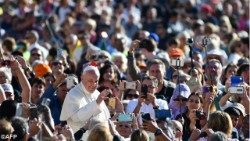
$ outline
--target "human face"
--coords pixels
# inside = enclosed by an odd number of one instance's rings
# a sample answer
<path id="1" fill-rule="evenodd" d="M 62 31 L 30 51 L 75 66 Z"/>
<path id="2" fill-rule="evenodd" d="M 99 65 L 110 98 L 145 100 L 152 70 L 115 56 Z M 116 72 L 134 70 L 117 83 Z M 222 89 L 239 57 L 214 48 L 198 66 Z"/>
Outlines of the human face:
<path id="1" fill-rule="evenodd" d="M 52 68 L 51 66 L 52 70 L 52 73 L 55 74 L 62 74 L 64 71 L 64 67 L 61 61 L 55 61 L 53 62 L 52 63 Z"/>
<path id="2" fill-rule="evenodd" d="M 206 70 L 206 74 L 208 77 L 212 77 L 211 76 L 217 80 L 219 79 L 221 75 L 222 69 L 219 63 L 217 62 L 209 62 L 208 67 Z"/>
<path id="3" fill-rule="evenodd" d="M 155 94 L 157 90 L 156 87 L 157 89 L 157 87 L 153 85 L 153 81 L 148 79 L 145 79 L 142 83 L 142 85 L 147 85 L 148 89 L 148 93 Z"/>
<path id="4" fill-rule="evenodd" d="M 233 127 L 236 127 L 239 121 L 239 116 L 230 115 L 230 116 L 232 120 Z"/>
<path id="5" fill-rule="evenodd" d="M 32 92 L 32 97 L 36 98 L 40 98 L 44 92 L 45 88 L 46 87 L 42 84 L 35 83 L 34 85 L 33 83 L 31 94 Z"/>
<path id="6" fill-rule="evenodd" d="M 149 75 L 152 76 L 156 77 L 157 78 L 159 82 L 163 82 L 164 75 L 164 71 L 165 71 L 161 65 L 157 64 L 155 64 L 151 65 L 151 67 L 149 69 Z"/>
<path id="7" fill-rule="evenodd" d="M 111 81 L 115 79 L 115 73 L 113 67 L 109 68 L 108 68 L 105 73 L 104 72 L 103 79 L 106 81 Z"/>
<path id="8" fill-rule="evenodd" d="M 3 84 L 7 82 L 7 78 L 4 72 L 0 72 L 0 84 Z"/>
<path id="9" fill-rule="evenodd" d="M 196 110 L 200 108 L 201 106 L 202 105 L 199 97 L 195 95 L 193 95 L 189 97 L 187 104 L 187 106 L 189 110 L 190 111 L 194 109 L 196 109 Z"/>
<path id="10" fill-rule="evenodd" d="M 232 76 L 237 72 L 237 68 L 235 67 L 231 67 L 227 70 L 226 74 L 226 78 L 228 78 Z"/>
<path id="11" fill-rule="evenodd" d="M 89 71 L 85 73 L 81 76 L 81 80 L 85 88 L 88 92 L 93 93 L 96 89 L 98 86 L 99 76 L 93 71 Z"/>
<path id="12" fill-rule="evenodd" d="M 6 100 L 14 100 L 14 94 L 10 92 L 5 92 Z"/>
<path id="13" fill-rule="evenodd" d="M 31 52 L 30 61 L 32 63 L 36 60 L 42 60 L 42 51 L 37 49 L 36 49 Z"/>
<path id="14" fill-rule="evenodd" d="M 245 83 L 249 84 L 249 69 L 246 70 L 241 73 L 241 77 L 242 76 Z"/>
<path id="15" fill-rule="evenodd" d="M 139 92 L 135 90 L 131 90 L 127 93 L 126 98 L 126 99 L 131 100 L 135 98 L 138 98 L 139 96 Z"/>
<path id="16" fill-rule="evenodd" d="M 174 103 L 175 102 L 177 106 L 186 106 L 187 100 L 187 98 L 180 96 L 178 96 L 178 97 L 174 99 Z"/>
<path id="17" fill-rule="evenodd" d="M 132 134 L 132 130 L 131 123 L 127 122 L 119 122 L 118 124 L 117 122 L 116 129 L 120 135 L 126 138 L 127 138 Z"/>

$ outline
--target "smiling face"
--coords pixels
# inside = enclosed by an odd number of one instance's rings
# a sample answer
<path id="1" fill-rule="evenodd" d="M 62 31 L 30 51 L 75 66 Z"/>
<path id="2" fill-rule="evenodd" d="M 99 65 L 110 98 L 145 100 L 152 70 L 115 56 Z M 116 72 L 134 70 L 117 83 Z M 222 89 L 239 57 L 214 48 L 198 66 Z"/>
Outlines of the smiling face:
<path id="1" fill-rule="evenodd" d="M 91 70 L 89 71 L 88 71 L 82 74 L 81 79 L 82 82 L 85 88 L 88 92 L 92 93 L 97 89 L 98 85 L 99 77 L 95 72 L 96 71 Z"/>

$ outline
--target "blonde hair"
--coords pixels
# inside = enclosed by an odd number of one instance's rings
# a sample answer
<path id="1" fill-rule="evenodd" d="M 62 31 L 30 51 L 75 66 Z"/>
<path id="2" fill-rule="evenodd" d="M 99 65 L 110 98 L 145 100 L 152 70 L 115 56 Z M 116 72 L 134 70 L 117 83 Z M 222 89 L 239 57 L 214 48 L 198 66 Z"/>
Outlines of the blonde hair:
<path id="1" fill-rule="evenodd" d="M 96 125 L 91 131 L 88 137 L 88 140 L 86 141 L 111 141 L 113 140 L 113 136 L 111 134 L 108 126 L 104 123 L 100 123 Z"/>
<path id="2" fill-rule="evenodd" d="M 224 133 L 229 137 L 231 136 L 233 125 L 232 126 L 232 121 L 229 115 L 229 114 L 226 113 L 221 111 L 217 111 L 212 113 L 209 115 L 209 118 L 207 124 L 208 128 L 210 128 L 214 131 L 217 132 L 215 131 L 220 131 Z"/>

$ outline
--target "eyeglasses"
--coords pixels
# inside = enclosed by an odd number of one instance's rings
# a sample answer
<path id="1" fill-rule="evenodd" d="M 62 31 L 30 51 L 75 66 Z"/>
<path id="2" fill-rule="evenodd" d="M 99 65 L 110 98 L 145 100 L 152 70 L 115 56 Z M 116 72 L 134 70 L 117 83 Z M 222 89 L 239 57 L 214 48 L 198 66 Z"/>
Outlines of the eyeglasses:
<path id="1" fill-rule="evenodd" d="M 177 98 L 173 100 L 175 101 L 179 101 L 186 102 L 188 100 L 185 98 Z"/>

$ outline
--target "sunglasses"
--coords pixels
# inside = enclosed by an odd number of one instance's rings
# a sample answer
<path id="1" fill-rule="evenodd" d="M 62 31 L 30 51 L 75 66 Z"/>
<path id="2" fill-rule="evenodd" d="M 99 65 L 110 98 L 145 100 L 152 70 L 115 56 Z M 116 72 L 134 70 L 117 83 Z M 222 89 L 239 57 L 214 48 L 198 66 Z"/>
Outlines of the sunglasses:
<path id="1" fill-rule="evenodd" d="M 53 62 L 52 65 L 55 66 L 62 65 L 62 63 L 60 62 Z"/>

